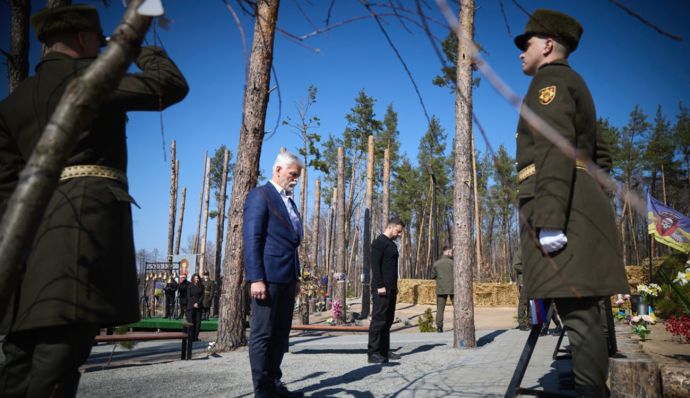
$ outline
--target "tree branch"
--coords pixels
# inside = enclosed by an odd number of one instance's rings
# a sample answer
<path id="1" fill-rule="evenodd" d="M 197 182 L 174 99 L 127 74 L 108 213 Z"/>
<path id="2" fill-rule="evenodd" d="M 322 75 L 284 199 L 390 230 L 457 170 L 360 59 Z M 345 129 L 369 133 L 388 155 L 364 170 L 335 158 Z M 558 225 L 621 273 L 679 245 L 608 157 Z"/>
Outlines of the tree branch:
<path id="1" fill-rule="evenodd" d="M 622 4 L 617 0 L 608 0 L 612 3 L 633 17 L 637 19 L 645 25 L 651 28 L 657 32 L 662 35 L 678 41 L 682 41 L 682 37 L 667 32 L 663 30 L 654 24 L 650 22 L 637 13 L 628 8 Z"/>

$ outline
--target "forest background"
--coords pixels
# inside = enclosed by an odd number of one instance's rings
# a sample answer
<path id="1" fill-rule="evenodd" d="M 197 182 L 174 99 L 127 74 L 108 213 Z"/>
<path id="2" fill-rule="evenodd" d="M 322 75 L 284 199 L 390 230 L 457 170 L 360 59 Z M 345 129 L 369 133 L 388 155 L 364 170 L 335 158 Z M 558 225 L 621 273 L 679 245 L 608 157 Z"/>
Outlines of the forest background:
<path id="1" fill-rule="evenodd" d="M 352 1 L 283 1 L 279 13 L 265 144 L 260 162 L 263 175 L 269 177 L 272 163 L 281 146 L 297 153 L 305 144 L 299 128 L 307 123 L 307 162 L 318 159 L 308 170 L 307 220 L 311 215 L 315 179 L 323 181 L 321 240 L 325 240 L 330 193 L 335 177 L 334 147 L 346 146 L 350 264 L 357 264 L 361 254 L 354 237 L 361 226 L 361 207 L 366 136 L 373 133 L 378 144 L 375 225 L 381 227 L 381 165 L 383 148 L 390 143 L 392 167 L 390 213 L 400 215 L 409 225 L 400 273 L 406 277 L 427 277 L 432 245 L 447 243 L 452 219 L 452 140 L 455 122 L 453 89 L 433 83 L 442 83 L 444 62 L 453 65 L 452 55 L 442 49 L 449 30 L 434 1 L 398 1 L 371 3 Z M 605 131 L 613 146 L 614 176 L 623 185 L 643 194 L 647 192 L 687 215 L 690 191 L 690 45 L 690 5 L 683 0 L 654 3 L 643 1 L 484 1 L 477 1 L 475 25 L 477 43 L 481 45 L 483 57 L 515 92 L 523 95 L 530 80 L 521 73 L 513 37 L 523 31 L 528 12 L 540 7 L 554 8 L 575 16 L 586 28 L 580 45 L 570 62 L 589 84 Z M 208 1 L 191 3 L 179 0 L 165 2 L 168 24 L 151 30 L 146 42 L 162 44 L 187 77 L 192 91 L 185 101 L 161 113 L 131 113 L 128 128 L 130 190 L 141 208 L 134 208 L 135 238 L 140 261 L 164 260 L 167 246 L 170 145 L 175 140 L 180 168 L 180 188 L 187 187 L 187 205 L 182 234 L 182 252 L 193 251 L 198 237 L 197 215 L 206 153 L 217 158 L 221 146 L 237 152 L 245 72 L 243 41 L 230 9 L 236 12 L 249 46 L 254 19 L 243 11 L 239 2 Z M 517 243 L 513 162 L 517 113 L 478 73 L 474 102 L 482 248 L 481 277 L 485 280 L 507 279 Z M 647 255 L 644 219 L 616 200 L 619 228 L 628 264 L 636 264 Z M 100 11 L 105 32 L 112 31 L 123 12 L 120 2 L 92 2 Z M 9 1 L 1 1 L 0 48 L 7 49 L 9 41 Z M 435 176 L 437 241 L 430 241 L 430 174 Z M 31 68 L 39 61 L 40 47 L 32 35 L 30 50 Z M 429 18 L 430 35 L 421 28 L 417 5 Z M 213 256 L 215 239 L 208 238 L 207 256 Z M 31 1 L 33 12 L 43 7 L 44 1 Z M 8 85 L 0 85 L 0 98 L 8 94 Z M 216 195 L 212 195 L 210 209 L 216 209 Z M 444 56 L 437 56 L 432 40 Z M 2 64 L 0 74 L 5 76 L 7 67 Z"/>

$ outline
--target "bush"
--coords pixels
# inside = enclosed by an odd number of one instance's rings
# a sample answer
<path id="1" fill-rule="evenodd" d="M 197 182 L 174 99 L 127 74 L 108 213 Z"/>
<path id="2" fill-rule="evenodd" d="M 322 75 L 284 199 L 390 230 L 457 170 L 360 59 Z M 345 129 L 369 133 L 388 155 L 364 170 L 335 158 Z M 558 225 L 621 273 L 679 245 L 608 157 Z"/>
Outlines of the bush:
<path id="1" fill-rule="evenodd" d="M 427 308 L 423 315 L 419 318 L 419 326 L 420 332 L 435 332 L 434 320 L 431 308 Z"/>
<path id="2" fill-rule="evenodd" d="M 669 284 L 661 284 L 662 292 L 660 296 L 654 299 L 654 303 L 653 307 L 656 314 L 663 318 L 667 318 L 671 316 L 679 317 L 685 314 L 685 309 L 680 299 Z M 672 254 L 663 257 L 663 270 L 671 279 L 675 278 L 678 272 L 682 272 L 687 266 L 685 263 L 687 255 L 682 254 Z M 690 297 L 690 284 L 683 286 L 675 285 L 686 297 Z M 657 277 L 660 283 L 660 278 Z"/>

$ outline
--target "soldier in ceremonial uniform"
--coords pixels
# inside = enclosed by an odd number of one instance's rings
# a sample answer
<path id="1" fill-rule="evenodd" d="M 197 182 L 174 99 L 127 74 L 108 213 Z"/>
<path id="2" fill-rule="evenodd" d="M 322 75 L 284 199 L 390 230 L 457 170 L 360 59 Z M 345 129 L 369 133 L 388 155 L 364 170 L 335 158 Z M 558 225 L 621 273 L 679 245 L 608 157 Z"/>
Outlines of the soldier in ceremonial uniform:
<path id="1" fill-rule="evenodd" d="M 125 124 L 129 110 L 159 110 L 182 100 L 188 92 L 188 86 L 182 74 L 161 48 L 144 47 L 135 61 L 141 72 L 125 75 L 115 92 L 95 111 L 97 115 L 88 129 L 81 132 L 76 146 L 68 156 L 59 184 L 51 199 L 19 278 L 16 293 L 0 314 L 0 334 L 7 335 L 2 347 L 6 360 L 0 372 L 0 397 L 54 397 L 76 396 L 80 375 L 77 368 L 87 359 L 99 328 L 135 322 L 139 319 L 135 260 L 130 205 L 133 201 L 128 192 L 126 173 L 127 163 Z M 23 82 L 6 98 L 0 102 L 0 216 L 4 213 L 9 197 L 17 185 L 19 173 L 26 163 L 68 84 L 91 64 L 105 43 L 97 10 L 84 4 L 43 9 L 32 16 L 31 23 L 40 41 L 46 45 L 47 52 L 36 68 L 36 74 Z"/>
<path id="2" fill-rule="evenodd" d="M 525 33 L 515 38 L 515 43 L 521 51 L 522 71 L 533 78 L 524 100 L 517 133 L 518 194 L 521 220 L 521 244 L 524 273 L 524 287 L 527 298 L 555 298 L 559 313 L 568 329 L 568 336 L 572 350 L 577 397 L 601 397 L 607 394 L 605 383 L 608 371 L 608 354 L 598 302 L 601 297 L 629 291 L 614 222 L 613 209 L 606 194 L 581 162 L 566 156 L 524 118 L 526 106 L 588 158 L 604 166 L 610 158 L 602 141 L 598 139 L 594 102 L 584 81 L 569 65 L 567 58 L 577 47 L 583 31 L 582 26 L 572 17 L 556 11 L 540 9 L 535 11 L 526 25 Z"/>

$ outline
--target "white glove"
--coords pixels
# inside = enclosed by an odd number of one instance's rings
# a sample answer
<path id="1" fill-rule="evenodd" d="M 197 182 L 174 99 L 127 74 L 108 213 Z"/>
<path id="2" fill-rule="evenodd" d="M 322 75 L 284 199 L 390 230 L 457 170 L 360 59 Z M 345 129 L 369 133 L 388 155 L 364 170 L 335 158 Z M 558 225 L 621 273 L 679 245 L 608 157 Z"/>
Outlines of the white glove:
<path id="1" fill-rule="evenodd" d="M 541 229 L 539 233 L 539 242 L 544 251 L 548 253 L 551 253 L 561 249 L 567 244 L 567 238 L 564 232 L 561 230 Z"/>

